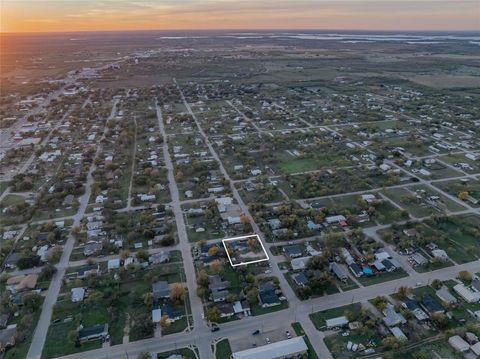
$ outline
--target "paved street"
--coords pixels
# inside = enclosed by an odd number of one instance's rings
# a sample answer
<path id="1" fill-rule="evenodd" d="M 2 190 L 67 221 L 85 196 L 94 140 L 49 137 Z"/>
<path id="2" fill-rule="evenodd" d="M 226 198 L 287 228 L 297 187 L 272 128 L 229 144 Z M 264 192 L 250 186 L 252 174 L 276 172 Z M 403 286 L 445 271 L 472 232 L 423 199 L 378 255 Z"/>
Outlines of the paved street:
<path id="1" fill-rule="evenodd" d="M 212 333 L 208 331 L 196 332 L 195 337 L 190 333 L 173 334 L 161 339 L 149 339 L 111 347 L 107 349 L 92 350 L 88 353 L 90 359 L 119 358 L 125 358 L 126 354 L 133 356 L 146 349 L 152 352 L 164 351 L 190 344 L 197 344 L 203 342 L 210 342 L 217 338 L 232 336 L 241 332 L 247 335 L 252 331 L 263 327 L 265 331 L 276 328 L 280 317 L 283 322 L 289 322 L 300 321 L 306 330 L 314 331 L 313 327 L 303 324 L 310 320 L 308 316 L 314 312 L 321 311 L 358 302 L 363 302 L 376 297 L 395 293 L 401 286 L 415 287 L 418 282 L 426 285 L 436 279 L 446 280 L 455 278 L 460 270 L 475 272 L 480 270 L 480 261 L 476 261 L 457 266 L 449 267 L 426 273 L 417 273 L 407 277 L 370 286 L 355 289 L 347 292 L 330 295 L 301 302 L 295 306 L 291 305 L 288 309 L 282 311 L 254 317 L 248 317 L 241 320 L 222 324 L 219 332 Z M 79 354 L 61 357 L 65 359 L 81 359 L 86 354 Z M 317 334 L 311 335 L 307 333 L 308 337 L 318 338 Z M 317 354 L 322 353 L 316 346 Z M 210 356 L 200 358 L 212 358 Z"/>
<path id="2" fill-rule="evenodd" d="M 180 203 L 178 188 L 176 183 L 173 164 L 168 149 L 168 137 L 165 130 L 162 114 L 160 106 L 156 103 L 156 107 L 159 129 L 163 138 L 163 151 L 164 159 L 168 174 L 169 187 L 172 199 L 172 208 L 175 218 L 179 242 L 178 248 L 181 250 L 184 264 L 184 268 L 186 275 L 186 280 L 188 287 L 188 293 L 192 311 L 192 316 L 194 328 L 190 333 L 191 336 L 196 336 L 205 331 L 209 331 L 204 320 L 202 319 L 203 309 L 203 305 L 201 300 L 196 294 L 196 288 L 197 288 L 195 271 L 191 248 L 187 235 L 185 222 Z M 198 343 L 199 352 L 202 358 L 209 358 L 212 354 L 210 347 L 210 343 L 202 341 Z"/>
<path id="3" fill-rule="evenodd" d="M 63 282 L 63 278 L 68 267 L 69 259 L 75 243 L 75 238 L 71 232 L 66 241 L 61 258 L 57 267 L 57 272 L 53 277 L 43 303 L 41 313 L 27 356 L 28 359 L 40 359 L 42 353 L 53 311 L 53 307 L 57 300 Z M 88 172 L 85 187 L 85 192 L 79 200 L 80 204 L 77 213 L 73 218 L 74 220 L 72 228 L 79 226 L 88 205 L 91 192 L 91 187 L 94 180 L 92 174 L 96 167 L 93 162 Z M 108 121 L 115 116 L 118 100 L 113 102 L 111 113 L 105 123 L 105 129 L 103 136 L 105 136 Z M 101 146 L 98 145 L 95 158 L 101 151 Z"/>

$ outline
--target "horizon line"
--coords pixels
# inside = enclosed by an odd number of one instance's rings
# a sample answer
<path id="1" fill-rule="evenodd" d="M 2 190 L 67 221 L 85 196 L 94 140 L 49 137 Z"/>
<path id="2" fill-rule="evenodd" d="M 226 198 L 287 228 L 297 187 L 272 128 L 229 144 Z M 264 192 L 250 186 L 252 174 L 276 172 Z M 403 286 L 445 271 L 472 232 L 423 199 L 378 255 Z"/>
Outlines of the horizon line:
<path id="1" fill-rule="evenodd" d="M 458 33 L 467 32 L 480 33 L 480 29 L 460 29 L 456 30 L 428 29 L 423 30 L 415 29 L 408 30 L 406 29 L 353 29 L 317 28 L 217 28 L 207 29 L 191 28 L 177 29 L 174 28 L 170 29 L 126 29 L 104 30 L 77 30 L 55 31 L 0 31 L 0 35 L 29 34 L 58 34 L 81 33 L 104 33 L 127 32 L 152 32 L 156 31 L 165 32 L 180 32 L 195 31 L 199 32 L 220 31 L 299 31 L 328 31 L 349 32 L 353 31 L 364 32 L 398 32 L 421 33 L 441 33 L 439 32 L 448 33 Z"/>

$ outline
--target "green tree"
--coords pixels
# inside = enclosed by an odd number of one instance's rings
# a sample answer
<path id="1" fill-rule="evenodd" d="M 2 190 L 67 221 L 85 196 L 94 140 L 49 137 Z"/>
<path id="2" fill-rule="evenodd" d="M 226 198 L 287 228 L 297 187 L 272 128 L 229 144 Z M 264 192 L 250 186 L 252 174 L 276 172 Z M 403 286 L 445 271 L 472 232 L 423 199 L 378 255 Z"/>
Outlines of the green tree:
<path id="1" fill-rule="evenodd" d="M 39 294 L 35 293 L 31 292 L 33 293 L 28 293 L 24 295 L 22 301 L 25 308 L 32 313 L 36 311 L 40 308 L 42 302 L 42 298 Z"/>
<path id="2" fill-rule="evenodd" d="M 221 314 L 220 310 L 216 307 L 209 307 L 207 311 L 207 315 L 208 319 L 212 322 L 218 322 L 220 318 Z"/>
<path id="3" fill-rule="evenodd" d="M 255 288 L 254 288 L 250 290 L 246 293 L 246 297 L 247 301 L 251 304 L 255 304 L 258 303 L 258 290 Z"/>
<path id="4" fill-rule="evenodd" d="M 469 284 L 472 282 L 473 278 L 472 274 L 469 272 L 465 270 L 459 272 L 458 277 L 461 281 L 467 284 Z"/>

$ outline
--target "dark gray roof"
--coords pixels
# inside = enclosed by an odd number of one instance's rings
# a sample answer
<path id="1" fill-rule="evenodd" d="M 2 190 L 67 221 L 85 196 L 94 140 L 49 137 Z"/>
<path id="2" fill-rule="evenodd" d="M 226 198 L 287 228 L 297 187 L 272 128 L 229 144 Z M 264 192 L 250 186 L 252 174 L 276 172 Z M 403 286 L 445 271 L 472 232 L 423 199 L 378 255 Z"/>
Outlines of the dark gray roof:
<path id="1" fill-rule="evenodd" d="M 80 338 L 84 338 L 92 336 L 99 336 L 103 334 L 107 334 L 108 332 L 108 324 L 99 324 L 84 328 L 83 328 L 79 330 L 79 336 Z"/>
<path id="2" fill-rule="evenodd" d="M 169 283 L 165 281 L 159 281 L 152 284 L 152 291 L 154 295 L 154 297 L 158 299 L 159 298 L 169 297 L 170 295 L 170 290 Z"/>

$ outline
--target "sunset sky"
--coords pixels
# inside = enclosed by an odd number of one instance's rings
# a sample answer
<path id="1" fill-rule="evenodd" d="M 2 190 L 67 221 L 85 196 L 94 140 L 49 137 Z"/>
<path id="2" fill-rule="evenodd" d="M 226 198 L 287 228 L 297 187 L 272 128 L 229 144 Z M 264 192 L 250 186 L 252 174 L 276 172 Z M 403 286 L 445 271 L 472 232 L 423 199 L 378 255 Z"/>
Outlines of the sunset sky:
<path id="1" fill-rule="evenodd" d="M 475 0 L 0 0 L 1 14 L 1 32 L 87 31 L 106 30 L 203 29 L 357 29 L 374 30 L 480 30 L 480 0 Z"/>

